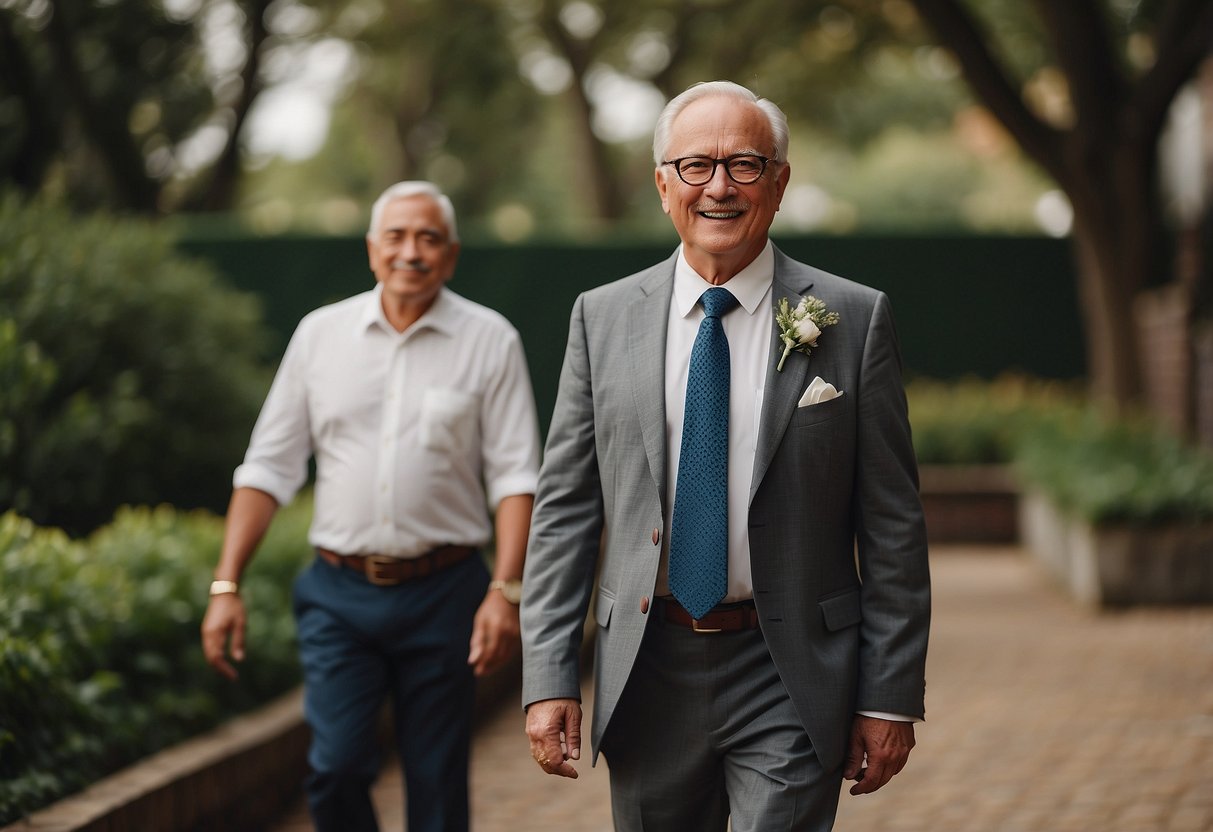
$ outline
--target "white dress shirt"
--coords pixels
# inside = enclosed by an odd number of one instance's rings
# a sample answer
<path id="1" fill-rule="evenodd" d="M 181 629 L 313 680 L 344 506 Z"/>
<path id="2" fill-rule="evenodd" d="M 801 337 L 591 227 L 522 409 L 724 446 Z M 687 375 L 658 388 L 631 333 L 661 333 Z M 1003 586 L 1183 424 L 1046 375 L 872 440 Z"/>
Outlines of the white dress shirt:
<path id="1" fill-rule="evenodd" d="M 314 311 L 302 319 L 289 344 L 255 426 L 243 464 L 235 470 L 233 485 L 266 491 L 280 504 L 288 504 L 306 480 L 308 458 L 316 458 L 315 509 L 309 536 L 310 544 L 343 554 L 382 554 L 408 558 L 445 544 L 484 546 L 492 537 L 490 512 L 505 496 L 535 493 L 540 445 L 532 389 L 518 332 L 503 316 L 444 288 L 428 311 L 404 332 L 396 332 L 383 314 L 380 286 L 372 290 Z"/>
<path id="2" fill-rule="evenodd" d="M 753 596 L 748 533 L 749 496 L 768 361 L 773 317 L 770 296 L 774 271 L 774 251 L 771 241 L 750 264 L 723 285 L 741 304 L 721 319 L 729 343 L 730 357 L 728 504 L 728 581 L 725 602 L 748 599 Z M 666 530 L 670 530 L 680 455 L 689 362 L 692 348 L 704 315 L 698 299 L 712 286 L 693 270 L 680 249 L 675 268 L 673 292 L 667 329 L 665 379 L 667 512 L 664 521 Z M 663 543 L 657 595 L 668 595 L 668 532 Z"/>

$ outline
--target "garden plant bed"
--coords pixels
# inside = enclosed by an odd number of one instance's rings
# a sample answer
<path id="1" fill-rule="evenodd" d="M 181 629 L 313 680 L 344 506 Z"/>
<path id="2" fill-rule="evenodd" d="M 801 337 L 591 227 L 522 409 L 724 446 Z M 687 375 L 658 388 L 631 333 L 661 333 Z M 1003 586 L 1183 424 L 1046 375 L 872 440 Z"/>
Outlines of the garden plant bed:
<path id="1" fill-rule="evenodd" d="M 1029 488 L 1020 499 L 1020 527 L 1024 545 L 1076 600 L 1095 607 L 1116 607 L 1140 604 L 1173 605 L 1213 603 L 1213 522 L 1143 526 L 1126 524 L 1095 525 L 1062 510 L 1047 497 Z"/>

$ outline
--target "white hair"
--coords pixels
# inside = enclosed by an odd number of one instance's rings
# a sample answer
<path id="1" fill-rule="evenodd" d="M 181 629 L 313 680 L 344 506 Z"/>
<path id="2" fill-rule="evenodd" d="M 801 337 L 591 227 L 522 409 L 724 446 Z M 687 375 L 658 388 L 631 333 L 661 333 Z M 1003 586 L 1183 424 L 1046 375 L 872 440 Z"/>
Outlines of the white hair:
<path id="1" fill-rule="evenodd" d="M 367 239 L 373 239 L 378 230 L 384 209 L 391 201 L 419 196 L 429 197 L 438 207 L 445 223 L 450 242 L 459 242 L 454 208 L 450 199 L 434 184 L 426 181 L 402 181 L 388 187 L 376 200 L 372 205 L 370 222 L 367 234 Z"/>
<path id="2" fill-rule="evenodd" d="M 789 133 L 787 118 L 783 111 L 771 101 L 760 97 L 744 86 L 728 81 L 712 81 L 696 83 L 668 102 L 658 118 L 654 132 L 653 148 L 655 164 L 660 165 L 665 161 L 673 123 L 679 114 L 690 104 L 701 99 L 713 96 L 729 97 L 756 105 L 767 118 L 773 141 L 771 161 L 783 162 L 787 160 Z"/>

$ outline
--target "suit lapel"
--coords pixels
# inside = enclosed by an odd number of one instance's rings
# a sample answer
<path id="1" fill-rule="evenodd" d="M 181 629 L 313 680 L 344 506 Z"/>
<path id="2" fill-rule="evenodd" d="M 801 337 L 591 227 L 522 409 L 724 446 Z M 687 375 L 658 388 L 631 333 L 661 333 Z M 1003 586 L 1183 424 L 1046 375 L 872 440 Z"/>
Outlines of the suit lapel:
<path id="1" fill-rule="evenodd" d="M 638 411 L 642 439 L 652 475 L 664 503 L 665 493 L 665 355 L 669 308 L 671 302 L 675 256 L 654 267 L 639 285 L 639 294 L 632 302 L 628 310 L 628 343 L 634 400 Z"/>
<path id="2" fill-rule="evenodd" d="M 763 404 L 756 447 L 753 474 L 749 496 L 752 500 L 771 462 L 805 387 L 811 358 L 796 351 L 789 356 L 782 371 L 776 371 L 783 349 L 778 326 L 772 323 L 771 345 L 768 360 Z M 775 270 L 772 291 L 772 318 L 780 299 L 786 297 L 793 307 L 811 288 L 813 283 L 810 275 L 776 248 Z"/>

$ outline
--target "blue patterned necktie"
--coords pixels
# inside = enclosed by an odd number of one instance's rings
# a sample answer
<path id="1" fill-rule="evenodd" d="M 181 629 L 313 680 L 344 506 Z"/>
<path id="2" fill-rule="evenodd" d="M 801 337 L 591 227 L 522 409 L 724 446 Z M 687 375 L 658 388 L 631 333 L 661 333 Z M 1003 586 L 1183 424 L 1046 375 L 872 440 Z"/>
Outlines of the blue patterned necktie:
<path id="1" fill-rule="evenodd" d="M 729 290 L 713 286 L 700 297 L 705 316 L 699 328 L 690 357 L 679 462 L 669 550 L 669 584 L 674 597 L 696 620 L 704 617 L 727 593 L 728 521 L 727 512 L 730 351 L 720 318 L 739 304 Z"/>

